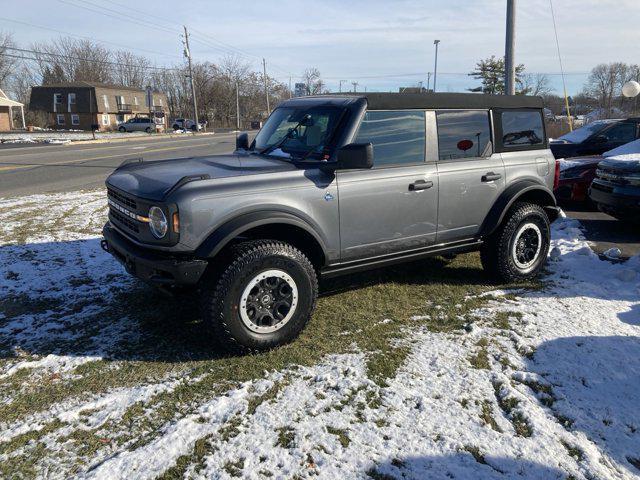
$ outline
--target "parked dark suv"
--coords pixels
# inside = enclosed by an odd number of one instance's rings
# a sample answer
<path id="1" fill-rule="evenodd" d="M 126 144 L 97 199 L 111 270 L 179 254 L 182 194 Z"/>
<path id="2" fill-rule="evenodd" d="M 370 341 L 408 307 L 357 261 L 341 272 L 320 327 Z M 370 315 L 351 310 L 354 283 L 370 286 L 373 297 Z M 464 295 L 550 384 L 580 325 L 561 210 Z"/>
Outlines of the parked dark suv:
<path id="1" fill-rule="evenodd" d="M 606 159 L 599 163 L 595 178 L 589 191 L 590 197 L 597 205 L 600 210 L 618 219 L 635 222 L 640 222 L 640 160 L 636 159 L 614 158 Z"/>
<path id="2" fill-rule="evenodd" d="M 250 145 L 246 133 L 239 136 L 234 154 L 185 159 L 129 163 L 119 167 L 107 180 L 110 221 L 105 225 L 103 247 L 138 277 L 157 286 L 190 285 L 199 288 L 203 316 L 219 337 L 247 349 L 269 348 L 294 339 L 310 318 L 317 298 L 317 276 L 329 277 L 442 254 L 480 250 L 485 270 L 507 282 L 536 276 L 546 259 L 550 241 L 550 221 L 558 215 L 552 189 L 557 165 L 547 145 L 541 98 L 452 94 L 398 94 L 372 93 L 294 98 L 277 107 Z"/>
<path id="3" fill-rule="evenodd" d="M 596 121 L 561 137 L 551 142 L 550 147 L 556 159 L 585 156 L 598 155 L 640 138 L 640 118 L 630 118 L 625 120 L 604 120 Z"/>

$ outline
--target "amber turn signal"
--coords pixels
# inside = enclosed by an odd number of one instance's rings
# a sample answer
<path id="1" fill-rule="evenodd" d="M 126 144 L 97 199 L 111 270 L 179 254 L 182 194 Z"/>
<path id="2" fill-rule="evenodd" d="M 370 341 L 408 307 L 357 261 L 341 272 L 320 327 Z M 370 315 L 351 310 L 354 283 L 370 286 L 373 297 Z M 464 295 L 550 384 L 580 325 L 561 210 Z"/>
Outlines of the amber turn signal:
<path id="1" fill-rule="evenodd" d="M 173 230 L 175 233 L 179 233 L 180 222 L 179 221 L 179 216 L 177 212 L 174 212 L 172 218 L 172 222 Z"/>

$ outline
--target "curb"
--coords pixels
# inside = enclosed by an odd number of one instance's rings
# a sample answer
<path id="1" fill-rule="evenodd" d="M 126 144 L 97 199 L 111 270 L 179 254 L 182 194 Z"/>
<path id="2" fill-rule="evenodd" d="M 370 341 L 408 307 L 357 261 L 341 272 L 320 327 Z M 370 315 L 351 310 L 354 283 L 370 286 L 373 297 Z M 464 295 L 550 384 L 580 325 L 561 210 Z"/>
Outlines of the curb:
<path id="1" fill-rule="evenodd" d="M 62 145 L 64 146 L 68 146 L 88 144 L 115 143 L 134 141 L 146 141 L 169 138 L 193 138 L 197 136 L 211 136 L 217 134 L 214 132 L 203 132 L 196 134 L 149 134 L 146 136 L 133 136 L 129 138 L 113 138 L 78 140 L 72 140 Z M 223 134 L 222 132 L 217 135 Z"/>

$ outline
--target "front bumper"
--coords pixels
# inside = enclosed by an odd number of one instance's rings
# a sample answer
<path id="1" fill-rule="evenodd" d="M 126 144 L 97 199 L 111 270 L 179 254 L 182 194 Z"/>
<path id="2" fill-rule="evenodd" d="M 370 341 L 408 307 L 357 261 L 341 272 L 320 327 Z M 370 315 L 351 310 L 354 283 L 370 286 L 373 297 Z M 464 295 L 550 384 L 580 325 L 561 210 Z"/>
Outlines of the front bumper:
<path id="1" fill-rule="evenodd" d="M 161 286 L 178 285 L 194 285 L 199 281 L 209 263 L 204 260 L 176 256 L 155 250 L 139 247 L 128 240 L 115 229 L 111 224 L 107 222 L 103 229 L 103 239 L 101 243 L 102 248 L 120 262 L 131 275 L 135 276 L 148 283 Z"/>
<path id="2" fill-rule="evenodd" d="M 594 181 L 589 190 L 589 195 L 592 200 L 597 203 L 600 209 L 606 213 L 614 213 L 626 216 L 636 215 L 640 214 L 640 188 L 635 187 L 630 189 L 624 193 L 620 192 L 620 188 L 596 181 Z"/>

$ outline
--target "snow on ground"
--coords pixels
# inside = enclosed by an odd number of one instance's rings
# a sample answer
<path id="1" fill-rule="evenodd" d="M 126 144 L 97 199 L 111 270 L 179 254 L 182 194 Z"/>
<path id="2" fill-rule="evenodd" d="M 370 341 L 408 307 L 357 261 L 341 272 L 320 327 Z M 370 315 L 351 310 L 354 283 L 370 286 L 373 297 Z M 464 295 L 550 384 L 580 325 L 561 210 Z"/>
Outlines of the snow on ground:
<path id="1" fill-rule="evenodd" d="M 44 130 L 42 131 L 30 132 L 0 133 L 0 143 L 42 143 L 61 144 L 81 140 L 90 140 L 94 138 L 92 132 L 76 130 L 55 131 L 51 130 Z M 95 139 L 110 139 L 140 137 L 146 137 L 150 134 L 143 132 L 130 132 L 126 133 L 116 132 L 96 132 Z"/>
<path id="2" fill-rule="evenodd" d="M 475 311 L 467 330 L 442 333 L 430 332 L 420 321 L 440 314 L 437 305 L 415 320 L 404 341 L 411 352 L 395 376 L 382 385 L 367 376 L 368 351 L 326 356 L 319 364 L 264 372 L 264 377 L 212 391 L 183 415 L 170 415 L 153 434 L 126 438 L 130 409 L 151 416 L 157 398 L 200 380 L 171 373 L 158 382 L 141 381 L 86 397 L 70 397 L 11 421 L 0 420 L 0 466 L 23 455 L 36 455 L 26 446 L 15 451 L 3 450 L 5 443 L 37 431 L 50 454 L 37 461 L 37 476 L 121 479 L 153 478 L 186 461 L 185 478 L 297 478 L 562 479 L 631 479 L 640 477 L 640 256 L 621 264 L 604 261 L 591 251 L 576 220 L 562 219 L 553 225 L 553 247 L 544 286 L 538 290 L 497 290 L 486 295 L 487 305 Z M 6 391 L 2 382 L 14 381 L 18 392 L 31 388 L 18 376 L 26 370 L 40 378 L 80 376 L 77 365 L 115 356 L 116 341 L 141 334 L 122 314 L 88 338 L 79 325 L 92 315 L 102 315 L 119 290 L 131 289 L 134 284 L 111 259 L 100 251 L 96 234 L 104 217 L 104 191 L 0 199 L 0 300 L 16 297 L 45 305 L 0 319 L 0 342 L 17 346 L 0 368 L 0 393 L 6 402 L 17 402 L 17 392 Z M 70 447 L 69 437 L 94 429 L 99 432 L 101 445 L 88 453 Z M 78 341 L 72 356 L 43 345 Z M 115 374 L 130 375 L 126 361 L 114 362 Z M 100 302 L 69 308 L 85 298 L 100 298 Z M 19 237 L 24 244 L 10 245 Z M 50 207 L 44 216 L 41 205 Z"/>

